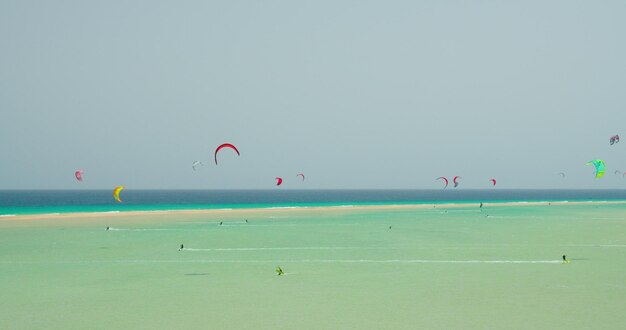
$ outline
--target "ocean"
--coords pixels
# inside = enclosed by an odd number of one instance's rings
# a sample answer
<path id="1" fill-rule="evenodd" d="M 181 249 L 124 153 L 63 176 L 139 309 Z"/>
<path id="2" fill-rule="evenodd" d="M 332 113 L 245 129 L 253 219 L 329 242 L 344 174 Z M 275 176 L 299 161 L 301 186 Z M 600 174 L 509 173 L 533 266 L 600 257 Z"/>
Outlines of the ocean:
<path id="1" fill-rule="evenodd" d="M 162 210 L 252 208 L 297 207 L 359 205 L 413 204 L 434 203 L 518 202 L 547 201 L 605 201 L 626 199 L 626 190 L 534 190 L 516 189 L 510 190 L 494 189 L 466 190 L 462 189 L 430 190 L 140 190 L 126 189 L 121 194 L 122 203 L 117 203 L 112 196 L 112 190 L 0 190 L 0 215 L 38 214 L 80 212 L 143 211 Z"/>
<path id="2" fill-rule="evenodd" d="M 111 191 L 2 191 L 0 197 L 2 213 L 19 214 L 14 217 L 0 217 L 0 291 L 5 299 L 0 300 L 0 329 L 410 329 L 623 329 L 626 288 L 625 228 L 626 203 L 573 203 L 577 201 L 608 201 L 625 198 L 622 190 L 560 191 L 549 190 L 349 191 L 139 191 L 130 189 L 122 193 L 123 204 L 114 202 Z M 435 203 L 437 207 L 426 206 L 310 208 L 306 206 Z M 214 208 L 203 212 L 123 212 L 134 210 L 189 209 Z M 105 211 L 101 214 L 57 216 L 45 213 Z M 37 217 L 20 217 L 19 213 L 44 213 Z M 568 203 L 525 203 L 532 201 L 572 201 Z M 275 267 L 281 267 L 285 275 L 277 275 Z M 564 254 L 572 263 L 561 262 Z"/>

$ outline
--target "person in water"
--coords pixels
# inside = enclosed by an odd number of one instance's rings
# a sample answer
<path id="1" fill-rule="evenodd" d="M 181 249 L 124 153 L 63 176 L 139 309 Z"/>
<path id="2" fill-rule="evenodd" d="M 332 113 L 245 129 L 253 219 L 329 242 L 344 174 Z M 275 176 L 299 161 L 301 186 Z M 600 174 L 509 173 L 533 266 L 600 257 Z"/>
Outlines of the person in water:
<path id="1" fill-rule="evenodd" d="M 221 226 L 223 224 L 222 220 L 219 224 Z"/>
<path id="2" fill-rule="evenodd" d="M 110 228 L 108 225 L 106 228 L 107 231 L 111 229 Z"/>
<path id="3" fill-rule="evenodd" d="M 481 201 L 480 204 L 479 208 L 482 208 L 483 207 L 483 203 Z"/>
<path id="4" fill-rule="evenodd" d="M 284 275 L 284 272 L 280 266 L 277 266 L 275 270 L 277 274 L 277 275 L 281 276 Z"/>
<path id="5" fill-rule="evenodd" d="M 564 255 L 562 256 L 563 262 L 563 264 L 568 264 L 570 262 L 566 257 L 566 255 Z"/>
<path id="6" fill-rule="evenodd" d="M 179 250 L 180 251 L 184 249 L 184 245 L 182 244 L 181 243 Z"/>

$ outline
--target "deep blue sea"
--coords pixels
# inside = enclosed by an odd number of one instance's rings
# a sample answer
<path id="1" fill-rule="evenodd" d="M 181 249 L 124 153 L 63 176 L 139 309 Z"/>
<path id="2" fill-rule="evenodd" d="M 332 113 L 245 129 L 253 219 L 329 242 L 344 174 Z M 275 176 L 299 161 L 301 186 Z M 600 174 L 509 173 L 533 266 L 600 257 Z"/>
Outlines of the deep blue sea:
<path id="1" fill-rule="evenodd" d="M 0 191 L 0 215 L 35 214 L 77 212 L 139 211 L 158 210 L 245 208 L 293 207 L 318 206 L 365 205 L 437 203 L 509 202 L 524 201 L 597 201 L 626 200 L 626 190 L 503 190 L 497 189 L 483 190 L 134 190 L 126 189 L 121 194 L 122 203 L 118 203 L 114 200 L 111 190 L 6 190 Z"/>

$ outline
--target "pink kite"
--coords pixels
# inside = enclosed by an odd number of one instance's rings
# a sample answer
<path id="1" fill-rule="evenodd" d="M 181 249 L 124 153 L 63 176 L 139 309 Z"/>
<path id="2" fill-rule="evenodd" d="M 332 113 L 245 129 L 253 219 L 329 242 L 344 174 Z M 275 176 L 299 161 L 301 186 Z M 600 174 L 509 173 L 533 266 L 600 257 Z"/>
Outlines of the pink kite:
<path id="1" fill-rule="evenodd" d="M 83 181 L 82 174 L 85 172 L 82 169 L 77 171 L 76 170 L 75 175 L 76 179 L 81 182 Z"/>
<path id="2" fill-rule="evenodd" d="M 216 148 L 214 155 L 214 157 L 216 165 L 218 164 L 217 159 L 217 155 L 220 150 L 224 148 L 230 148 L 234 150 L 237 153 L 238 157 L 240 154 L 237 148 L 232 144 L 228 143 L 224 143 Z"/>
<path id="3" fill-rule="evenodd" d="M 496 179 L 493 178 L 488 181 L 492 182 L 492 185 L 495 186 L 496 186 Z"/>
<path id="4" fill-rule="evenodd" d="M 458 187 L 459 184 L 457 180 L 461 178 L 460 176 L 455 176 L 453 179 L 454 186 L 455 188 Z"/>
<path id="5" fill-rule="evenodd" d="M 448 185 L 448 179 L 445 177 L 439 177 L 435 180 L 440 180 L 440 179 L 444 180 L 445 184 L 444 188 L 442 189 L 445 189 Z"/>
<path id="6" fill-rule="evenodd" d="M 279 186 L 282 184 L 283 180 L 282 178 L 278 177 L 275 178 L 277 181 L 276 185 Z"/>

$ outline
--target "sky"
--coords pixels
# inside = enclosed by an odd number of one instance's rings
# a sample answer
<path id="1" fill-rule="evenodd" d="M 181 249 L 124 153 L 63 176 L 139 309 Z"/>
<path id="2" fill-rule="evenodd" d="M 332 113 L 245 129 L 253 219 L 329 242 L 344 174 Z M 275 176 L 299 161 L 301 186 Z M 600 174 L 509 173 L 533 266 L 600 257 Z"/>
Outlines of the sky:
<path id="1" fill-rule="evenodd" d="M 499 188 L 625 188 L 626 180 L 614 170 L 626 171 L 626 1 L 132 1 L 0 1 L 0 189 L 109 189 L 120 184 L 133 189 L 440 189 L 439 176 L 462 176 L 460 189 L 493 189 L 488 180 L 496 177 Z M 608 168 L 604 178 L 594 179 L 593 168 L 584 164 L 591 159 L 604 159 Z M 226 141 L 238 146 L 241 157 L 226 149 L 219 154 L 219 166 L 212 161 L 215 148 Z M 609 136 L 622 133 L 624 141 L 610 147 Z M 74 179 L 75 170 L 84 169 L 84 182 Z M 206 165 L 193 172 L 190 165 L 197 159 Z M 276 176 L 284 177 L 283 186 L 275 187 Z M 305 182 L 295 175 L 305 173 Z"/>

